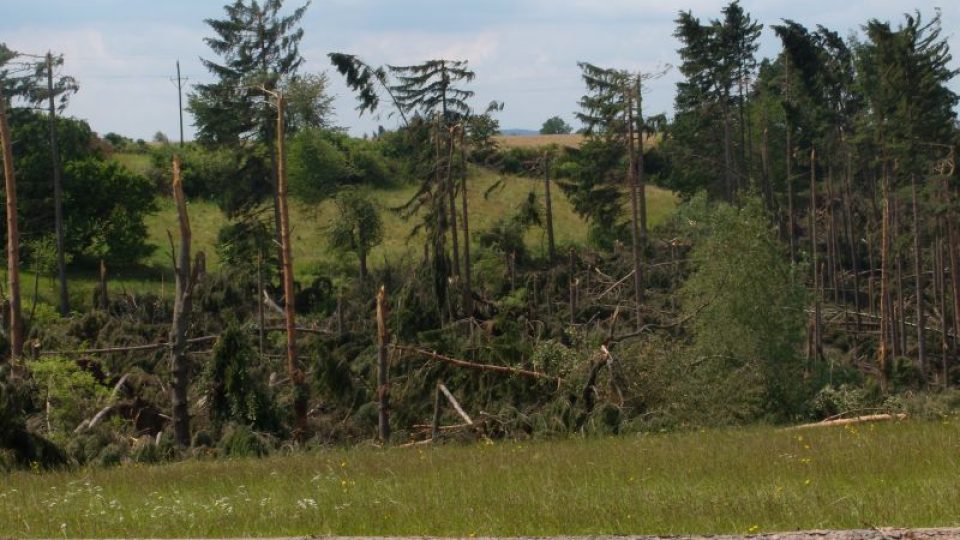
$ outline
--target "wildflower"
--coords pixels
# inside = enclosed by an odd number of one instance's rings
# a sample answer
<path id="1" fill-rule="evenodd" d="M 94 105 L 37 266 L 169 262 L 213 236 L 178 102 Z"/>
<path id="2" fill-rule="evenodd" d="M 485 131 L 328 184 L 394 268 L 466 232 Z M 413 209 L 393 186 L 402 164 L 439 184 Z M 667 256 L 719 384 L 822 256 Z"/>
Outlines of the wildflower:
<path id="1" fill-rule="evenodd" d="M 759 529 L 759 525 L 754 524 L 747 529 L 747 533 L 750 534 L 752 534 L 758 531 Z"/>

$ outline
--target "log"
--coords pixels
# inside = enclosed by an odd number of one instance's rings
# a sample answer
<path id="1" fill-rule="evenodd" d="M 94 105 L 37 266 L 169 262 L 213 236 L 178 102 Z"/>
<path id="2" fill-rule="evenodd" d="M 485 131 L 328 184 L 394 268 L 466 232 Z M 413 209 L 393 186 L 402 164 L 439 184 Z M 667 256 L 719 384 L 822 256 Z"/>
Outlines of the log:
<path id="1" fill-rule="evenodd" d="M 879 414 L 859 416 L 848 418 L 824 421 L 793 426 L 786 429 L 793 430 L 836 426 L 883 421 L 904 420 L 908 415 L 904 413 L 898 413 L 896 414 Z"/>
<path id="2" fill-rule="evenodd" d="M 462 408 L 456 399 L 443 383 L 438 383 L 439 390 L 443 393 L 459 415 L 460 415 L 469 426 L 474 426 L 474 422 L 466 412 Z"/>

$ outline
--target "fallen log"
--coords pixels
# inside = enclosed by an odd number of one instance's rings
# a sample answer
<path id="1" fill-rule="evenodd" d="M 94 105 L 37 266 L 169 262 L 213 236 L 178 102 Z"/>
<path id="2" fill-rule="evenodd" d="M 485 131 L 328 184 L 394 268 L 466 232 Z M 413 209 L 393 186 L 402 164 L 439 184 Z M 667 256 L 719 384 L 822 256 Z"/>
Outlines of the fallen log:
<path id="1" fill-rule="evenodd" d="M 434 360 L 465 368 L 492 372 L 509 374 L 535 378 L 549 379 L 557 381 L 558 387 L 562 382 L 562 378 L 539 372 L 504 366 L 475 363 L 446 356 L 435 352 L 420 348 L 400 345 L 392 345 L 392 349 L 404 352 L 409 352 Z"/>
<path id="2" fill-rule="evenodd" d="M 895 414 L 876 414 L 837 419 L 798 425 L 786 429 L 790 430 L 807 429 L 812 428 L 837 426 L 864 423 L 883 421 L 904 420 L 908 415 L 904 413 L 899 413 Z"/>

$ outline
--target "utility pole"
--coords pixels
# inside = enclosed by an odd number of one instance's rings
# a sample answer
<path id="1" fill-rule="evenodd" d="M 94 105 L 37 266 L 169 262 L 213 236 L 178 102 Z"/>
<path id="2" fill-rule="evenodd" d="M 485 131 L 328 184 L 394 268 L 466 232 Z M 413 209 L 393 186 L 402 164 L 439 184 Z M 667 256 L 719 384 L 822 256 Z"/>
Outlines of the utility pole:
<path id="1" fill-rule="evenodd" d="M 180 146 L 183 147 L 184 143 L 183 111 L 182 102 L 182 81 L 179 60 L 177 60 L 176 63 L 177 77 L 178 99 L 179 126 Z"/>
<path id="2" fill-rule="evenodd" d="M 69 297 L 66 273 L 64 232 L 63 215 L 61 167 L 56 126 L 56 110 L 54 100 L 53 75 L 53 56 L 49 50 L 46 56 L 47 82 L 51 154 L 53 174 L 55 217 L 55 229 L 59 286 L 60 315 L 65 318 L 69 313 Z"/>

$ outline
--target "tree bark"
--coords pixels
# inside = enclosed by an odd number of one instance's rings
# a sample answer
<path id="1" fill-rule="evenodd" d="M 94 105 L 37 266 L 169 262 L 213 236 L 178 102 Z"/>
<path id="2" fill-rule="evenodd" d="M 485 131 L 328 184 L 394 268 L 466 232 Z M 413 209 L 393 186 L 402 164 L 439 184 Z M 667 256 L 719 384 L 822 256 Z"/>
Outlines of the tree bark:
<path id="1" fill-rule="evenodd" d="M 463 273 L 464 279 L 463 306 L 466 314 L 469 316 L 473 314 L 472 277 L 469 225 L 467 179 L 468 172 L 467 167 L 465 140 L 465 127 L 462 127 L 459 133 L 460 147 L 461 183 L 462 224 L 463 234 L 463 250 L 464 264 Z"/>
<path id="2" fill-rule="evenodd" d="M 175 155 L 173 159 L 173 196 L 177 210 L 179 226 L 180 246 L 174 261 L 175 283 L 175 292 L 173 318 L 170 332 L 171 354 L 171 369 L 173 374 L 172 397 L 172 419 L 175 441 L 181 448 L 190 446 L 189 409 L 188 403 L 189 365 L 186 352 L 187 342 L 187 332 L 190 322 L 195 274 L 191 270 L 191 244 L 192 236 L 182 183 L 180 157 Z"/>
<path id="3" fill-rule="evenodd" d="M 626 111 L 628 130 L 629 170 L 631 209 L 631 231 L 634 278 L 635 328 L 639 329 L 642 324 L 641 304 L 643 300 L 641 254 L 641 231 L 639 209 L 639 186 L 638 157 L 634 141 L 637 136 L 635 129 L 635 123 L 642 125 L 642 119 L 633 117 L 633 97 L 639 101 L 640 83 L 640 78 L 638 75 L 636 85 L 636 96 L 631 96 L 630 89 L 626 89 Z M 642 141 L 642 132 L 638 136 Z"/>
<path id="4" fill-rule="evenodd" d="M 544 162 L 544 183 L 546 223 L 548 242 L 548 254 L 550 262 L 553 263 L 556 259 L 556 252 L 555 237 L 553 219 L 550 171 L 551 161 L 551 157 L 549 153 L 545 153 L 543 158 Z"/>
<path id="5" fill-rule="evenodd" d="M 295 316 L 295 295 L 293 273 L 293 264 L 290 232 L 285 163 L 284 118 L 286 101 L 282 94 L 276 93 L 277 117 L 277 195 L 281 232 L 281 258 L 284 295 L 284 314 L 287 339 L 287 370 L 294 389 L 294 439 L 301 443 L 305 438 L 307 429 L 307 406 L 309 396 L 304 374 L 300 366 L 297 355 Z"/>
<path id="6" fill-rule="evenodd" d="M 7 227 L 7 257 L 10 315 L 10 346 L 12 359 L 16 359 L 22 356 L 23 348 L 23 329 L 21 299 L 19 265 L 19 238 L 16 183 L 11 139 L 6 112 L 7 103 L 0 84 L 0 145 L 2 149 L 4 167 L 6 223 Z"/>
<path id="7" fill-rule="evenodd" d="M 888 392 L 888 369 L 891 339 L 891 313 L 889 284 L 890 280 L 890 226 L 889 222 L 891 209 L 888 164 L 884 161 L 883 166 L 882 190 L 883 195 L 881 246 L 880 291 L 880 306 L 881 330 L 878 357 L 878 365 L 880 388 L 883 393 Z"/>
<path id="8" fill-rule="evenodd" d="M 59 287 L 59 305 L 61 317 L 66 317 L 69 313 L 69 296 L 66 272 L 63 217 L 62 188 L 61 168 L 56 125 L 56 112 L 53 89 L 53 77 L 52 53 L 48 52 L 46 56 L 47 80 L 50 138 L 54 194 L 56 250 Z"/>
<path id="9" fill-rule="evenodd" d="M 387 326 L 388 311 L 385 288 L 382 284 L 376 296 L 376 311 L 378 334 L 378 351 L 377 390 L 379 414 L 378 423 L 378 432 L 380 440 L 385 444 L 389 442 L 390 438 L 389 411 L 389 390 L 388 353 L 387 349 L 389 338 L 389 332 Z"/>
<path id="10" fill-rule="evenodd" d="M 455 187 L 453 177 L 453 160 L 455 148 L 453 140 L 455 127 L 450 127 L 447 132 L 447 166 L 445 184 L 449 205 L 452 255 L 453 263 L 453 275 L 459 277 L 461 274 L 460 263 L 459 234 L 457 224 L 457 215 L 455 192 Z"/>
<path id="11" fill-rule="evenodd" d="M 916 298 L 917 340 L 917 365 L 922 373 L 926 374 L 926 361 L 925 338 L 924 334 L 925 320 L 924 292 L 922 252 L 916 175 L 914 173 L 911 177 L 914 248 L 915 254 L 914 263 Z"/>

